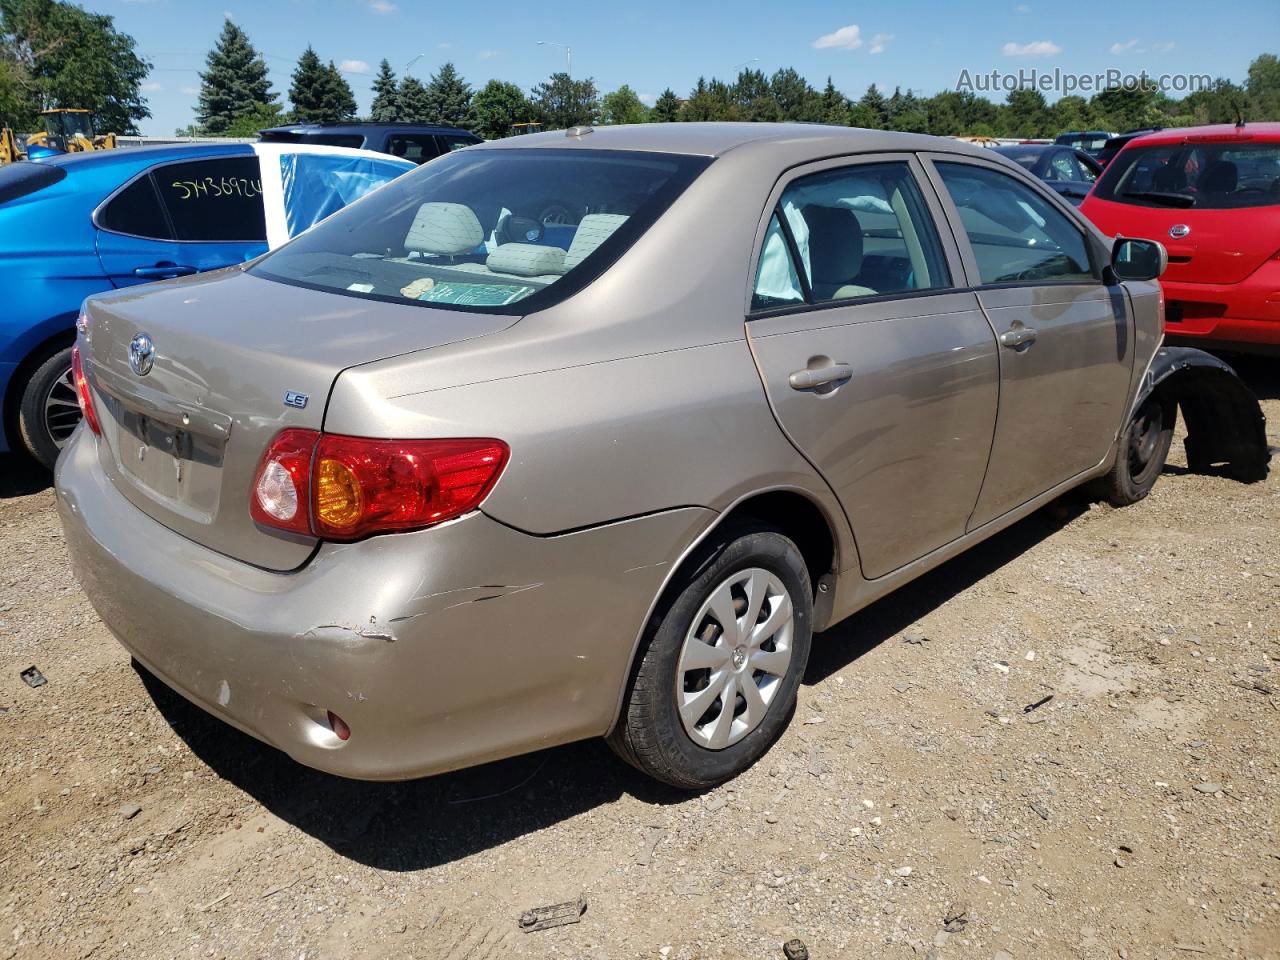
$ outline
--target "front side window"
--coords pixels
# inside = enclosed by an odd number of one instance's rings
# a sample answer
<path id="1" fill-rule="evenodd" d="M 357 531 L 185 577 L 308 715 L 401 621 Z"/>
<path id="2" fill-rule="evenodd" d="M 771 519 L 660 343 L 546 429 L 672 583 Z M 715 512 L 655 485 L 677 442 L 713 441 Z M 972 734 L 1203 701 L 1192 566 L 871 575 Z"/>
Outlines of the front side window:
<path id="1" fill-rule="evenodd" d="M 906 162 L 866 164 L 831 170 L 797 179 L 785 189 L 778 208 L 792 236 L 800 267 L 814 302 L 842 301 L 946 286 L 950 282 L 940 244 L 918 187 Z M 765 244 L 772 240 L 772 227 Z"/>
<path id="2" fill-rule="evenodd" d="M 941 162 L 936 167 L 954 203 L 976 259 L 982 284 L 1039 282 L 1095 280 L 1083 232 L 1069 218 L 1029 186 L 1004 173 L 968 164 Z"/>
<path id="3" fill-rule="evenodd" d="M 255 264 L 249 272 L 273 280 L 358 297 L 492 313 L 524 314 L 552 305 L 591 281 L 639 237 L 711 161 L 706 158 L 643 152 L 547 148 L 456 151 L 394 181 L 354 206 L 339 212 Z"/>
<path id="4" fill-rule="evenodd" d="M 1070 182 L 1080 180 L 1079 173 L 1072 155 L 1064 151 L 1056 151 L 1053 155 L 1049 164 L 1052 176 L 1044 178 Z"/>
<path id="5" fill-rule="evenodd" d="M 1100 179 L 1096 193 L 1102 199 L 1133 205 L 1204 209 L 1229 209 L 1280 205 L 1280 143 L 1191 141 L 1182 143 L 1129 148 L 1119 154 Z"/>
<path id="6" fill-rule="evenodd" d="M 266 242 L 266 229 L 259 162 L 256 156 L 230 156 L 161 166 L 152 173 L 162 201 L 172 223 L 176 239 L 180 241 L 213 242 Z"/>
<path id="7" fill-rule="evenodd" d="M 143 238 L 159 240 L 172 240 L 173 236 L 150 175 L 146 173 L 136 179 L 107 202 L 98 215 L 98 226 L 105 230 Z"/>
<path id="8" fill-rule="evenodd" d="M 393 135 L 388 138 L 387 152 L 417 164 L 421 164 L 435 158 L 440 152 L 435 136 L 427 135 Z"/>

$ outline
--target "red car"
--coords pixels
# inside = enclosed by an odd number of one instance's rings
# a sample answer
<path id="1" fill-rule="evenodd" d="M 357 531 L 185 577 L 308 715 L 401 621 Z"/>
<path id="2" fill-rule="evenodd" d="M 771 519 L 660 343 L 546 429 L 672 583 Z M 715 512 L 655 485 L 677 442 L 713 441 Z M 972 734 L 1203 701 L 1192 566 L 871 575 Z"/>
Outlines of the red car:
<path id="1" fill-rule="evenodd" d="M 1079 209 L 1107 234 L 1158 240 L 1168 248 L 1169 265 L 1161 281 L 1166 299 L 1166 341 L 1221 349 L 1280 354 L 1280 123 L 1251 123 L 1164 130 L 1132 140 L 1107 167 Z"/>

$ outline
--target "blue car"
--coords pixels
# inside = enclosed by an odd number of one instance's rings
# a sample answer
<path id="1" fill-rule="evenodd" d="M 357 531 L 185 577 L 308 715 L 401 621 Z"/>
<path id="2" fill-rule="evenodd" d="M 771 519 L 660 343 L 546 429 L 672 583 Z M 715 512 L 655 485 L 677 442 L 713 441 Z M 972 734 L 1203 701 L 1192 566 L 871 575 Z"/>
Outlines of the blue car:
<path id="1" fill-rule="evenodd" d="M 98 292 L 235 265 L 264 253 L 365 193 L 417 167 L 407 160 L 368 151 L 319 145 L 259 143 L 167 146 L 82 153 L 0 167 L 0 348 L 0 451 L 24 450 L 49 467 L 81 418 L 69 359 L 75 323 L 83 299 Z"/>

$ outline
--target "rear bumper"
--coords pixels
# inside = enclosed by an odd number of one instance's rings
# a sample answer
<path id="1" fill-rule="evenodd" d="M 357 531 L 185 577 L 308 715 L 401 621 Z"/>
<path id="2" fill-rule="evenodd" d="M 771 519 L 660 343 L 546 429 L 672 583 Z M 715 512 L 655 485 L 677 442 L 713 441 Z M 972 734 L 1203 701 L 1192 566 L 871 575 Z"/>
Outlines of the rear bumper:
<path id="1" fill-rule="evenodd" d="M 1265 348 L 1280 348 L 1280 259 L 1268 261 L 1245 280 L 1236 284 L 1212 284 L 1161 280 L 1166 300 L 1166 332 L 1168 340 L 1189 343 L 1235 344 Z"/>
<path id="2" fill-rule="evenodd" d="M 254 568 L 191 542 L 150 519 L 121 496 L 98 468 L 93 435 L 81 428 L 57 463 L 57 501 L 77 577 L 110 631 L 156 676 L 205 710 L 315 768 L 358 779 L 406 779 L 606 733 L 614 716 L 637 632 L 671 562 L 712 516 L 711 511 L 688 508 L 557 537 L 528 537 L 477 512 L 436 528 L 344 545 L 324 544 L 302 570 L 283 574 Z M 324 723 L 327 709 L 341 715 L 353 732 L 344 744 Z"/>

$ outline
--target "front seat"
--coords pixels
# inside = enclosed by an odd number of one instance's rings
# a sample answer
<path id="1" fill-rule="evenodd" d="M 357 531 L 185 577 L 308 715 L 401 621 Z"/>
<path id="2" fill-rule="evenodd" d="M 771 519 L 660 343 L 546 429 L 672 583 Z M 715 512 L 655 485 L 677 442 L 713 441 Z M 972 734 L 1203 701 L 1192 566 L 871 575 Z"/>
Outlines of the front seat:
<path id="1" fill-rule="evenodd" d="M 1228 194 L 1234 192 L 1238 184 L 1238 169 L 1235 163 L 1227 160 L 1219 160 L 1209 166 L 1199 180 L 1199 190 L 1205 194 Z"/>
<path id="2" fill-rule="evenodd" d="M 811 286 L 815 300 L 825 301 L 874 295 L 877 291 L 853 283 L 861 273 L 863 258 L 863 234 L 860 223 L 855 213 L 847 208 L 808 204 L 800 209 L 809 231 L 808 248 Z"/>

